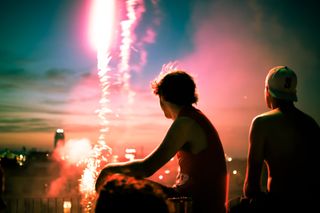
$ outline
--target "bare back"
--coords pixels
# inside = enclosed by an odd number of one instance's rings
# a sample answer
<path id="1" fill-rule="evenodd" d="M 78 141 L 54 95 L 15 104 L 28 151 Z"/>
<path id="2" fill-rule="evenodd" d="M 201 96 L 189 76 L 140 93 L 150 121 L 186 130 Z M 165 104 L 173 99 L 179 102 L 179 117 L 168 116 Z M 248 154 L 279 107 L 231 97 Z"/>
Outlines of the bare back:
<path id="1" fill-rule="evenodd" d="M 314 177 L 314 171 L 320 163 L 315 154 L 318 152 L 317 147 L 319 143 L 319 127 L 315 121 L 309 116 L 294 107 L 284 110 L 278 108 L 258 116 L 254 120 L 251 127 L 250 144 L 251 153 L 248 158 L 249 170 L 251 165 L 260 167 L 265 160 L 268 168 L 268 191 L 275 194 L 287 196 L 294 196 L 309 193 L 314 189 L 314 193 L 318 193 L 319 188 L 312 180 Z M 249 180 L 248 184 L 251 184 L 250 181 L 257 183 L 258 180 Z M 258 177 L 258 173 L 251 176 Z M 256 173 L 253 170 L 248 173 Z"/>

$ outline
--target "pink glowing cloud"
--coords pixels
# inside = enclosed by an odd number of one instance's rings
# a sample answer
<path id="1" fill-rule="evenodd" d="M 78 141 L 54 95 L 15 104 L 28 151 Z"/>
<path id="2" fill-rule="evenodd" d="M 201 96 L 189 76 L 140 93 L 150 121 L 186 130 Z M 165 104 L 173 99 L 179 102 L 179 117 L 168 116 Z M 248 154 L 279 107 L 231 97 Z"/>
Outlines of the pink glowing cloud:
<path id="1" fill-rule="evenodd" d="M 247 150 L 248 136 L 249 126 L 252 118 L 258 114 L 268 110 L 264 101 L 264 81 L 267 71 L 275 65 L 284 64 L 294 67 L 300 67 L 298 61 L 303 61 L 314 64 L 314 56 L 309 53 L 307 49 L 303 47 L 299 44 L 294 36 L 288 37 L 284 32 L 284 27 L 278 23 L 276 17 L 270 19 L 265 23 L 261 20 L 263 16 L 267 16 L 260 9 L 258 4 L 251 4 L 254 16 L 253 20 L 248 19 L 242 10 L 227 4 L 215 4 L 210 10 L 210 15 L 204 17 L 201 10 L 195 10 L 193 22 L 196 27 L 194 41 L 195 50 L 183 58 L 179 60 L 195 77 L 197 83 L 200 96 L 199 107 L 205 111 L 216 126 L 220 134 L 226 152 L 232 156 L 245 157 Z M 277 46 L 270 43 L 270 36 L 272 40 L 282 41 L 292 48 L 285 48 L 281 45 Z M 294 52 L 304 53 L 299 55 L 300 59 L 296 58 L 298 56 Z M 271 35 L 263 29 L 270 29 Z"/>

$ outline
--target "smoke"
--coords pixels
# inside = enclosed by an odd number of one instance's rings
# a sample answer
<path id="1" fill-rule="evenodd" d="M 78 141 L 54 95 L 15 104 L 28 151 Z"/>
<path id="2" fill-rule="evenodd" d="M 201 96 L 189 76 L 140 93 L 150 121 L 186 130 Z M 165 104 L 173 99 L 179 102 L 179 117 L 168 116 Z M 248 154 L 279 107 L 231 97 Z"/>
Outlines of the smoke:
<path id="1" fill-rule="evenodd" d="M 195 74 L 199 93 L 199 107 L 209 114 L 211 119 L 218 129 L 226 152 L 233 156 L 246 157 L 249 126 L 253 117 L 267 110 L 264 100 L 264 81 L 267 71 L 275 65 L 287 65 L 297 71 L 298 76 L 302 72 L 304 77 L 300 79 L 300 92 L 303 88 L 304 78 L 309 75 L 308 70 L 312 70 L 317 63 L 315 59 L 316 54 L 312 52 L 302 44 L 307 43 L 293 24 L 285 21 L 287 16 L 280 10 L 271 10 L 271 5 L 262 2 L 248 1 L 242 4 L 231 1 L 215 1 L 211 4 L 204 5 L 199 2 L 193 13 L 192 25 L 194 29 L 193 40 L 194 50 L 179 60 L 188 70 Z"/>
<path id="2" fill-rule="evenodd" d="M 88 159 L 91 152 L 92 148 L 91 142 L 85 138 L 80 139 L 71 139 L 64 143 L 58 143 L 57 147 L 53 151 L 52 157 L 58 165 L 59 172 L 59 176 L 49 184 L 48 197 L 55 197 L 71 189 L 71 193 L 77 193 L 77 187 L 71 188 L 72 185 L 76 186 L 78 183 L 79 178 L 80 180 L 80 175 L 83 169 L 83 163 Z"/>
<path id="3" fill-rule="evenodd" d="M 48 197 L 58 197 L 59 194 L 62 193 L 65 188 L 66 182 L 67 182 L 67 178 L 64 176 L 60 176 L 60 177 L 52 181 L 50 184 L 48 192 Z"/>
<path id="4" fill-rule="evenodd" d="M 84 160 L 89 157 L 90 151 L 92 148 L 91 142 L 87 139 L 85 138 L 81 138 L 83 139 L 71 139 L 67 141 L 64 145 L 58 145 L 56 149 L 54 150 L 53 155 L 56 160 L 62 160 L 67 163 L 72 165 L 72 164 L 76 165 Z"/>

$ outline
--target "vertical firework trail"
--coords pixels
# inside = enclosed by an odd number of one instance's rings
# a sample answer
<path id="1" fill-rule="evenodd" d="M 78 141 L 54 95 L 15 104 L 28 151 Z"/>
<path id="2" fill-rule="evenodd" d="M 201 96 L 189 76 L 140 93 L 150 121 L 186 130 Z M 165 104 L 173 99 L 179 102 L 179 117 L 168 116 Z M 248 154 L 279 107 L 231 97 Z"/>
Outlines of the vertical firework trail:
<path id="1" fill-rule="evenodd" d="M 141 18 L 141 14 L 145 11 L 144 6 L 143 0 L 127 0 L 126 3 L 127 15 L 126 13 L 127 19 L 121 22 L 122 38 L 120 49 L 120 54 L 121 60 L 118 66 L 119 76 L 119 83 L 127 94 L 128 96 L 128 100 L 129 104 L 133 102 L 134 92 L 130 90 L 130 85 L 129 81 L 130 77 L 129 68 L 130 56 L 132 43 L 134 40 L 132 34 L 134 30 L 135 24 L 137 24 L 137 19 Z"/>
<path id="2" fill-rule="evenodd" d="M 102 92 L 100 102 L 100 108 L 97 112 L 100 120 L 100 134 L 97 142 L 92 149 L 89 157 L 84 162 L 86 166 L 83 171 L 79 188 L 82 195 L 82 204 L 85 212 L 91 212 L 96 197 L 95 188 L 95 181 L 103 165 L 107 162 L 112 150 L 105 142 L 105 134 L 108 130 L 109 122 L 107 118 L 108 114 L 113 113 L 109 107 L 109 98 L 110 77 L 108 74 L 110 71 L 109 63 L 111 59 L 109 52 L 111 43 L 113 28 L 115 5 L 115 0 L 96 0 L 92 2 L 90 17 L 90 38 L 97 51 L 97 66 L 100 85 Z"/>
<path id="3" fill-rule="evenodd" d="M 109 63 L 111 59 L 110 50 L 113 37 L 117 27 L 115 18 L 116 4 L 117 0 L 94 0 L 92 2 L 90 16 L 90 39 L 97 52 L 97 66 L 100 85 L 102 92 L 100 102 L 100 108 L 97 112 L 101 125 L 99 138 L 96 144 L 90 152 L 90 157 L 86 158 L 83 162 L 85 166 L 80 182 L 79 188 L 82 195 L 82 205 L 84 208 L 85 212 L 91 212 L 96 197 L 95 188 L 95 181 L 102 167 L 107 163 L 112 151 L 105 141 L 105 135 L 109 129 L 109 123 L 108 116 L 110 116 L 114 113 L 111 109 L 110 104 L 110 87 L 113 86 L 112 83 L 120 85 L 121 92 L 124 92 L 127 97 L 126 103 L 131 104 L 135 94 L 130 88 L 129 80 L 130 80 L 129 66 L 130 60 L 130 51 L 132 44 L 134 41 L 134 29 L 145 10 L 144 4 L 143 0 L 127 0 L 123 8 L 126 13 L 126 18 L 119 23 L 121 27 L 121 33 L 120 60 L 117 66 L 118 73 L 115 75 L 110 75 L 111 69 Z M 118 76 L 117 80 L 111 79 L 112 76 Z"/>

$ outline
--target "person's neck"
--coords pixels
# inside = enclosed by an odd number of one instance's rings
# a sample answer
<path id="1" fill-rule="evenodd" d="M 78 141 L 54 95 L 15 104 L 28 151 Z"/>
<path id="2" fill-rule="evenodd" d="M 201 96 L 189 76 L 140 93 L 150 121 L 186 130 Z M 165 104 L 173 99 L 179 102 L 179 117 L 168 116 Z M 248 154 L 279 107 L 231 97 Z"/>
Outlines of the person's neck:
<path id="1" fill-rule="evenodd" d="M 170 103 L 170 108 L 171 118 L 174 120 L 177 118 L 180 112 L 185 106 L 178 105 Z"/>
<path id="2" fill-rule="evenodd" d="M 287 111 L 295 108 L 294 103 L 292 101 L 278 100 L 276 101 L 274 101 L 273 104 L 273 109 L 278 108 L 282 111 Z"/>

